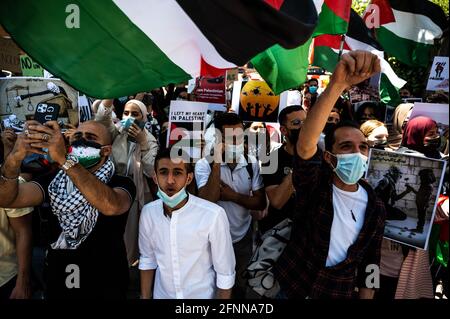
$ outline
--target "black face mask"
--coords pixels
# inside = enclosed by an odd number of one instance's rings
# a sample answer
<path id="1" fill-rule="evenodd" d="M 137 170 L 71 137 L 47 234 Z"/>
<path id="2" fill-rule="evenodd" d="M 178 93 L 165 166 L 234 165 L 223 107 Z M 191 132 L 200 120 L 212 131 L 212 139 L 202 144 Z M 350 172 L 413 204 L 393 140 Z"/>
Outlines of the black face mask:
<path id="1" fill-rule="evenodd" d="M 299 136 L 300 129 L 291 129 L 288 131 L 288 135 L 287 137 L 289 141 L 292 145 L 296 145 L 298 140 Z"/>
<path id="2" fill-rule="evenodd" d="M 76 146 L 87 147 L 92 147 L 97 149 L 101 149 L 102 147 L 102 145 L 98 143 L 91 141 L 89 141 L 84 138 L 81 138 L 76 140 L 71 143 L 71 146 L 78 147 Z"/>
<path id="3" fill-rule="evenodd" d="M 376 141 L 373 147 L 375 149 L 377 149 L 384 150 L 388 143 L 387 144 L 387 140 L 379 140 L 381 141 Z"/>
<path id="4" fill-rule="evenodd" d="M 441 145 L 441 136 L 439 136 L 429 139 L 428 138 L 424 144 L 425 148 L 431 150 L 438 150 Z"/>

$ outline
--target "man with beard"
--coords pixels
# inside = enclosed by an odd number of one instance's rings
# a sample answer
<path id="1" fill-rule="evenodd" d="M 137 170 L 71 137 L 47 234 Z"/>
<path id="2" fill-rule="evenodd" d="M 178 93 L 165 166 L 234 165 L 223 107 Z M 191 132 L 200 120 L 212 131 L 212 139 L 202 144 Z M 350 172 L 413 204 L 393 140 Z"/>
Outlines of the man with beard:
<path id="1" fill-rule="evenodd" d="M 264 185 L 266 185 L 266 193 L 269 199 L 270 203 L 268 215 L 263 220 L 259 221 L 259 225 L 261 232 L 265 232 L 276 225 L 284 219 L 290 217 L 294 209 L 294 188 L 292 182 L 292 174 L 294 150 L 303 121 L 306 119 L 306 113 L 300 105 L 292 105 L 282 110 L 279 115 L 280 130 L 284 138 L 285 142 L 271 154 L 270 159 L 277 159 L 277 171 L 273 174 L 263 174 Z"/>
<path id="2" fill-rule="evenodd" d="M 64 138 L 56 121 L 50 121 L 43 125 L 35 121 L 29 121 L 23 133 L 19 135 L 14 148 L 5 160 L 0 172 L 0 207 L 15 208 L 31 207 L 43 205 L 51 208 L 53 214 L 49 219 L 51 246 L 47 251 L 46 271 L 47 277 L 47 298 L 52 299 L 125 299 L 128 281 L 128 265 L 123 237 L 129 209 L 134 199 L 136 191 L 131 179 L 115 174 L 114 163 L 109 159 L 112 149 L 112 138 L 106 127 L 100 123 L 91 121 L 82 123 L 70 138 L 70 148 L 67 154 Z M 42 151 L 47 148 L 49 156 L 62 168 L 57 173 L 39 177 L 32 182 L 18 183 L 20 165 L 28 153 L 46 154 Z"/>

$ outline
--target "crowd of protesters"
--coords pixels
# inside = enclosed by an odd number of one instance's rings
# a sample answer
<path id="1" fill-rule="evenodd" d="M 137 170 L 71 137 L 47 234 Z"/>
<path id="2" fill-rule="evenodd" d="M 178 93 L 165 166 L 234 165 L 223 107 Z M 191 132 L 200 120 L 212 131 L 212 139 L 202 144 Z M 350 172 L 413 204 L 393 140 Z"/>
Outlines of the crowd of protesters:
<path id="1" fill-rule="evenodd" d="M 285 107 L 278 116 L 281 138 L 274 138 L 264 122 L 245 123 L 231 109 L 215 115 L 212 123 L 217 133 L 206 135 L 203 145 L 211 146 L 199 161 L 192 163 L 174 155 L 173 148 L 166 148 L 169 108 L 171 100 L 195 100 L 183 86 L 174 85 L 118 99 L 96 100 L 91 107 L 95 117 L 63 132 L 56 122 L 40 123 L 28 120 L 23 134 L 6 128 L 1 134 L 0 223 L 0 299 L 16 298 L 57 299 L 85 298 L 98 299 L 153 298 L 157 299 L 260 298 L 249 286 L 245 271 L 262 235 L 287 218 L 292 221 L 291 239 L 271 270 L 279 286 L 275 298 L 361 298 L 365 299 L 434 298 L 436 287 L 442 283 L 444 294 L 447 290 L 446 268 L 436 267 L 432 250 L 415 249 L 383 238 L 385 219 L 399 219 L 399 213 L 391 204 L 391 197 L 400 198 L 406 194 L 396 194 L 394 182 L 400 172 L 390 171 L 385 183 L 375 190 L 364 180 L 370 148 L 437 159 L 448 159 L 448 132 L 439 131 L 436 122 L 424 116 L 409 119 L 414 104 L 403 103 L 395 107 L 392 125 L 386 122 L 375 101 L 366 101 L 355 111 L 348 98 L 349 89 L 381 71 L 376 56 L 364 51 L 356 51 L 343 55 L 325 90 L 319 92 L 317 79 L 308 80 L 301 89 L 301 103 Z M 378 265 L 380 269 L 380 286 L 375 288 L 367 285 L 367 265 Z M 427 102 L 448 104 L 448 94 L 438 93 L 423 97 Z M 276 163 L 274 172 L 265 175 L 264 154 Z M 448 224 L 448 204 L 447 209 L 440 207 L 438 216 Z M 403 99 L 414 97 L 406 86 L 400 93 Z M 420 217 L 415 231 L 423 232 L 424 216 Z M 448 197 L 448 178 L 441 192 Z"/>

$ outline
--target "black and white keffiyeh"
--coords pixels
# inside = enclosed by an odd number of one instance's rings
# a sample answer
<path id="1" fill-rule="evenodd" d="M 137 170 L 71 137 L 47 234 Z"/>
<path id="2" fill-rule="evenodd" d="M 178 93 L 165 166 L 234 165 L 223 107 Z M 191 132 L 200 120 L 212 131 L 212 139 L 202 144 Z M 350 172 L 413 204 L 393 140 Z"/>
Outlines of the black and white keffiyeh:
<path id="1" fill-rule="evenodd" d="M 50 200 L 50 204 L 53 212 L 57 217 L 62 230 L 60 235 L 56 242 L 50 246 L 54 249 L 76 249 L 86 239 L 93 229 L 97 221 L 98 215 L 98 210 L 87 201 L 65 172 L 61 170 L 56 176 L 50 184 L 48 189 Z M 99 180 L 106 184 L 110 181 L 115 171 L 114 165 L 111 160 L 107 160 L 94 174 Z"/>

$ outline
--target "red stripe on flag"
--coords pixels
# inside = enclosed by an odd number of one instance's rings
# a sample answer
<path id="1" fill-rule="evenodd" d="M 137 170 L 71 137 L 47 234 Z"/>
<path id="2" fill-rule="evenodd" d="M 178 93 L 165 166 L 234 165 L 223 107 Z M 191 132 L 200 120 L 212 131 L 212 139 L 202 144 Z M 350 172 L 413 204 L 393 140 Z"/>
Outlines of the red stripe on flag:
<path id="1" fill-rule="evenodd" d="M 368 8 L 369 10 L 366 11 L 364 15 L 363 19 L 365 22 L 367 18 L 373 15 L 379 15 L 380 26 L 389 23 L 396 22 L 394 14 L 392 9 L 388 0 L 372 0 Z"/>
<path id="2" fill-rule="evenodd" d="M 278 10 L 280 10 L 280 9 L 284 2 L 284 0 L 264 0 L 264 2 L 268 4 L 274 8 Z"/>
<path id="3" fill-rule="evenodd" d="M 348 22 L 349 22 L 350 16 L 350 12 L 352 1 L 350 0 L 325 0 L 324 3 L 327 6 L 338 16 Z"/>
<path id="4" fill-rule="evenodd" d="M 202 58 L 201 59 L 201 64 L 200 75 L 202 76 L 219 77 L 225 74 L 227 69 L 224 69 L 216 68 L 213 66 L 209 64 Z"/>
<path id="5" fill-rule="evenodd" d="M 322 46 L 330 47 L 330 48 L 338 50 L 340 49 L 341 41 L 341 35 L 323 35 L 316 37 L 314 40 L 314 45 L 315 47 Z M 347 43 L 344 43 L 344 50 L 351 50 Z"/>

